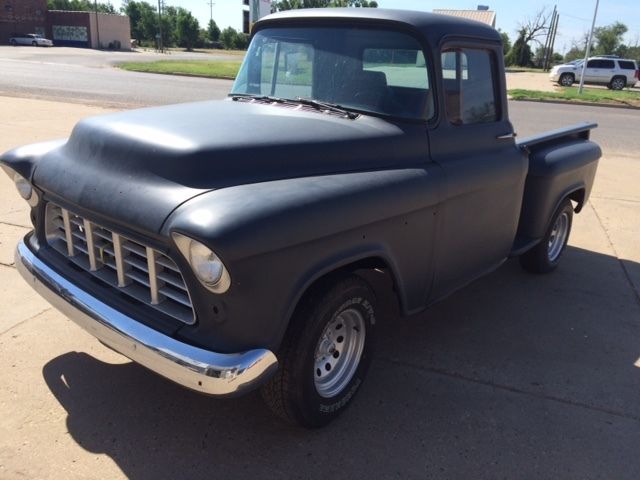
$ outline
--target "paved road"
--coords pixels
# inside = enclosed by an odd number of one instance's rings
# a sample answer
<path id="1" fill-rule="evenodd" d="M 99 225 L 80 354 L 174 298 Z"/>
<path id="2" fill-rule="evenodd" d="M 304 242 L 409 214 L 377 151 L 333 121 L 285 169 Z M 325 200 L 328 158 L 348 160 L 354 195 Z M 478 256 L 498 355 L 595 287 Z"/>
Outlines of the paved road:
<path id="1" fill-rule="evenodd" d="M 0 95 L 20 96 L 67 101 L 120 108 L 178 103 L 224 97 L 229 92 L 231 81 L 168 76 L 124 71 L 111 66 L 119 62 L 130 61 L 149 61 L 168 58 L 173 59 L 191 58 L 210 59 L 239 59 L 235 56 L 176 53 L 169 56 L 149 53 L 103 52 L 91 50 L 64 48 L 49 49 L 21 47 L 0 47 Z"/>
<path id="2" fill-rule="evenodd" d="M 127 72 L 113 68 L 113 64 L 131 59 L 149 61 L 166 57 L 151 53 L 98 52 L 91 50 L 64 48 L 47 49 L 0 47 L 0 95 L 14 95 L 51 99 L 122 108 L 224 98 L 230 90 L 232 82 L 228 81 Z M 640 111 L 598 107 L 590 107 L 524 102 L 511 102 L 509 107 L 512 120 L 520 136 L 525 136 L 583 121 L 597 121 L 600 127 L 593 136 L 608 154 L 625 154 L 640 151 L 640 137 L 637 133 L 640 126 Z M 221 54 L 216 56 L 205 56 L 201 54 L 175 53 L 170 58 L 211 58 L 236 59 L 240 57 Z"/>

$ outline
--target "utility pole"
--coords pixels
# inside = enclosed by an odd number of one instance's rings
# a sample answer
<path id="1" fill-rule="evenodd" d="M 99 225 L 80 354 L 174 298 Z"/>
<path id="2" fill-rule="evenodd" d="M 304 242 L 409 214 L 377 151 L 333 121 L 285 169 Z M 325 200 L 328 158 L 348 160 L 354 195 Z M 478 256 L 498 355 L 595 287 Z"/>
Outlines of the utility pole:
<path id="1" fill-rule="evenodd" d="M 96 22 L 96 26 L 97 44 L 97 48 L 100 49 L 100 40 L 99 25 L 98 8 L 97 4 L 97 0 L 94 0 L 94 7 Z"/>
<path id="2" fill-rule="evenodd" d="M 553 60 L 553 54 L 556 38 L 559 20 L 559 14 L 557 14 L 556 17 L 555 27 L 554 27 L 552 36 L 550 49 L 549 60 L 548 59 L 546 70 L 549 70 L 551 65 L 551 61 Z"/>
<path id="3" fill-rule="evenodd" d="M 210 0 L 206 2 L 210 7 L 210 18 L 212 22 L 213 20 L 213 7 L 215 4 L 216 3 L 212 1 L 214 0 Z"/>
<path id="4" fill-rule="evenodd" d="M 543 56 L 542 63 L 543 71 L 546 71 L 548 58 L 550 54 L 549 53 L 549 47 L 551 42 L 551 38 L 553 34 L 553 29 L 555 21 L 556 16 L 556 12 L 557 6 L 555 6 L 552 14 L 550 26 L 548 30 L 547 37 L 543 49 Z"/>
<path id="5" fill-rule="evenodd" d="M 599 4 L 599 0 L 596 0 L 596 4 L 593 19 L 590 33 L 588 38 L 588 42 L 586 48 L 585 56 L 584 61 L 582 66 L 581 77 L 578 93 L 582 95 L 584 83 L 584 76 L 587 63 L 590 54 L 591 46 L 592 41 L 594 32 L 595 25 Z"/>
<path id="6" fill-rule="evenodd" d="M 162 21 L 162 5 L 163 1 L 162 0 L 158 0 L 158 15 L 159 27 L 158 48 L 162 54 L 163 52 L 164 54 L 163 42 Z"/>

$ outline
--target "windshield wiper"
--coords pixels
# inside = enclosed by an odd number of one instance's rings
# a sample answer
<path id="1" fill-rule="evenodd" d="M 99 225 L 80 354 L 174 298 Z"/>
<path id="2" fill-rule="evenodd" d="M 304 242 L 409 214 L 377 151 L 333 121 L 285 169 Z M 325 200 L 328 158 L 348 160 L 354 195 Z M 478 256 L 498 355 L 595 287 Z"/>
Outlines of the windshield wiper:
<path id="1" fill-rule="evenodd" d="M 252 94 L 242 93 L 233 93 L 228 95 L 235 101 L 242 99 L 254 100 L 261 101 L 267 101 L 277 103 L 285 103 L 286 100 L 278 97 L 273 96 Z"/>
<path id="2" fill-rule="evenodd" d="M 299 103 L 305 105 L 311 106 L 321 111 L 329 111 L 338 113 L 342 113 L 346 118 L 353 119 L 357 118 L 359 115 L 346 109 L 339 105 L 307 98 L 296 97 L 296 99 L 290 101 Z"/>
<path id="3" fill-rule="evenodd" d="M 328 111 L 342 114 L 345 118 L 354 119 L 358 117 L 359 115 L 344 108 L 339 105 L 307 98 L 297 97 L 294 99 L 288 99 L 266 95 L 243 93 L 233 93 L 228 95 L 235 101 L 242 100 L 251 100 L 278 103 L 287 103 L 300 104 L 310 106 L 320 111 Z"/>

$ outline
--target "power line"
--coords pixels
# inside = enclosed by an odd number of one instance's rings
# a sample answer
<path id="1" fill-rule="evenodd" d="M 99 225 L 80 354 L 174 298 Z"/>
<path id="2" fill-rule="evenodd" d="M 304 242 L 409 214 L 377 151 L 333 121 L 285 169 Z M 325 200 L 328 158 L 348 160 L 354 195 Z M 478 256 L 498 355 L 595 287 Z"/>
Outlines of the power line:
<path id="1" fill-rule="evenodd" d="M 579 20 L 585 22 L 591 22 L 591 19 L 586 19 L 572 15 L 568 14 L 563 11 L 561 12 L 563 16 Z"/>

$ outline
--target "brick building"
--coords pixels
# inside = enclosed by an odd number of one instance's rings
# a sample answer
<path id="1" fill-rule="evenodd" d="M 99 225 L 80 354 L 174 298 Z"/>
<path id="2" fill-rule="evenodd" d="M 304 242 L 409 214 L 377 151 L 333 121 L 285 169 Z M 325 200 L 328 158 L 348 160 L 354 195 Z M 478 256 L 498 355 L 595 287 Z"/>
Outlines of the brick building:
<path id="1" fill-rule="evenodd" d="M 130 22 L 129 17 L 122 15 L 115 15 L 90 12 L 80 12 L 47 10 L 47 0 L 0 0 L 0 45 L 7 45 L 12 34 L 37 33 L 53 40 L 55 46 L 69 46 L 91 48 L 106 48 L 130 50 Z"/>
<path id="2" fill-rule="evenodd" d="M 46 26 L 47 0 L 0 0 L 0 44 L 7 44 L 10 37 L 15 33 L 38 33 L 44 35 L 46 34 Z"/>
<path id="3" fill-rule="evenodd" d="M 81 12 L 50 10 L 47 15 L 47 22 L 46 35 L 58 46 L 71 46 L 75 47 L 130 50 L 131 35 L 129 16 L 87 12 Z"/>

